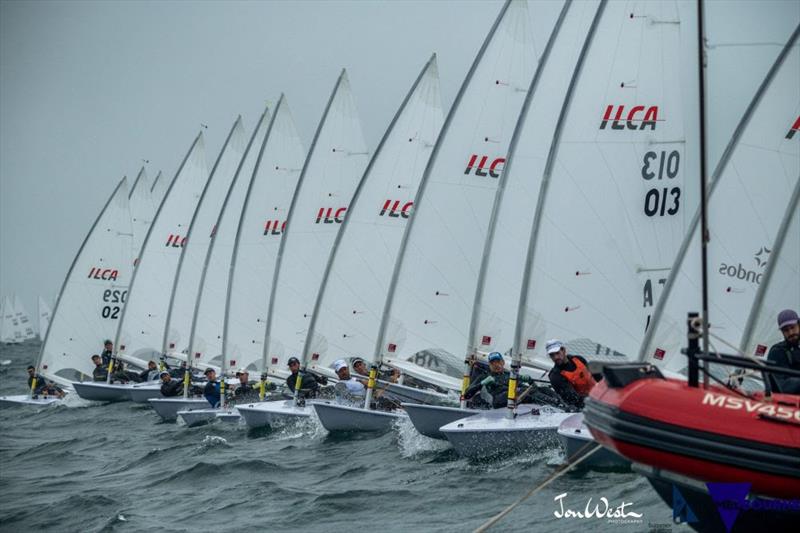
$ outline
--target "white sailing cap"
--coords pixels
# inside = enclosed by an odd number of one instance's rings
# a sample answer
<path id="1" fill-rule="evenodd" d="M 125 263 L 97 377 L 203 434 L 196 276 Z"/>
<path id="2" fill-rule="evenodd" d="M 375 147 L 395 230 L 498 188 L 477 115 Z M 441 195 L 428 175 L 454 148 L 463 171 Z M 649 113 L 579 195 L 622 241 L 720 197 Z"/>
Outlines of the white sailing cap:
<path id="1" fill-rule="evenodd" d="M 546 352 L 549 354 L 557 352 L 561 350 L 565 346 L 560 340 L 556 339 L 551 339 L 546 342 Z"/>
<path id="2" fill-rule="evenodd" d="M 333 364 L 334 369 L 337 373 L 340 369 L 344 368 L 347 368 L 348 366 L 344 359 L 337 359 Z"/>

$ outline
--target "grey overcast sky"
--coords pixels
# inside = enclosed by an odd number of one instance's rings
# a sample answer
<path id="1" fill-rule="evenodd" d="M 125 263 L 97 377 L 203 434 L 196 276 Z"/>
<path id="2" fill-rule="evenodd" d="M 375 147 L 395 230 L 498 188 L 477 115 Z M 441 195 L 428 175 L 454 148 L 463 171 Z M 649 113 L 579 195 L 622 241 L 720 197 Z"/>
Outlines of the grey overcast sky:
<path id="1" fill-rule="evenodd" d="M 347 67 L 369 147 L 373 149 L 429 54 L 438 53 L 444 103 L 447 109 L 502 4 L 499 0 L 295 1 L 112 1 L 0 1 L 0 294 L 18 294 L 33 316 L 38 293 L 53 303 L 73 256 L 114 185 L 124 174 L 133 179 L 145 158 L 151 180 L 161 169 L 170 180 L 201 124 L 205 124 L 209 162 L 213 161 L 234 118 L 241 113 L 249 130 L 266 104 L 285 92 L 307 147 L 339 70 Z M 716 97 L 709 101 L 710 155 L 712 166 L 751 95 L 800 17 L 800 1 L 716 1 L 707 3 L 710 68 L 708 89 Z"/>

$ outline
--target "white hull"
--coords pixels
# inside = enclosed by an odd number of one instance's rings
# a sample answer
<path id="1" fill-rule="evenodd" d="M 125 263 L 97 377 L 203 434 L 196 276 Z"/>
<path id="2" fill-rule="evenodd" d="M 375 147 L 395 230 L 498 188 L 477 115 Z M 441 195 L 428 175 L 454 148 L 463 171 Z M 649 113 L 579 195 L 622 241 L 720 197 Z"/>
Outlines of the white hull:
<path id="1" fill-rule="evenodd" d="M 177 418 L 177 413 L 182 410 L 205 409 L 209 407 L 209 402 L 202 398 L 194 398 L 184 399 L 182 396 L 173 398 L 156 398 L 148 400 L 149 404 L 158 415 L 165 421 L 175 421 Z"/>
<path id="2" fill-rule="evenodd" d="M 207 408 L 203 409 L 185 410 L 178 411 L 177 416 L 185 423 L 187 427 L 196 427 L 208 424 L 219 420 L 231 423 L 237 423 L 241 417 L 235 408 L 227 408 L 223 409 L 217 408 Z"/>
<path id="3" fill-rule="evenodd" d="M 0 396 L 0 406 L 7 407 L 24 405 L 37 406 L 52 406 L 61 403 L 63 400 L 56 397 L 39 398 L 33 399 L 28 394 L 23 395 Z"/>
<path id="4" fill-rule="evenodd" d="M 153 382 L 155 383 L 139 384 L 135 385 L 129 390 L 130 400 L 136 403 L 147 404 L 149 399 L 162 397 L 160 390 L 160 384 Z"/>
<path id="5" fill-rule="evenodd" d="M 584 422 L 584 415 L 579 412 L 566 418 L 560 425 L 557 432 L 559 440 L 565 451 L 566 460 L 570 462 L 578 459 L 597 445 L 595 440 Z M 578 467 L 593 468 L 623 468 L 630 467 L 631 463 L 627 460 L 606 448 L 601 448 L 581 463 Z"/>
<path id="6" fill-rule="evenodd" d="M 385 431 L 390 430 L 396 420 L 407 418 L 406 413 L 367 410 L 362 407 L 343 405 L 328 401 L 316 401 L 312 405 L 323 427 L 330 432 L 357 432 Z"/>
<path id="7" fill-rule="evenodd" d="M 243 421 L 242 417 L 237 408 L 230 409 L 222 410 L 216 413 L 216 419 L 220 421 L 226 423 L 237 424 Z"/>
<path id="8" fill-rule="evenodd" d="M 130 390 L 133 385 L 125 384 L 110 384 L 103 382 L 74 382 L 73 386 L 78 396 L 85 400 L 105 402 L 111 402 L 130 401 Z"/>
<path id="9" fill-rule="evenodd" d="M 557 443 L 556 433 L 560 423 L 571 414 L 541 409 L 541 414 L 531 414 L 532 409 L 538 407 L 534 405 L 522 405 L 517 408 L 517 416 L 512 419 L 507 418 L 506 409 L 495 409 L 452 422 L 442 427 L 441 430 L 453 446 L 459 455 L 472 459 L 481 459 L 509 455 L 551 446 Z"/>
<path id="10" fill-rule="evenodd" d="M 473 409 L 463 409 L 459 407 L 453 407 L 403 403 L 402 405 L 415 428 L 419 433 L 430 438 L 446 440 L 445 434 L 440 431 L 440 427 L 455 421 L 481 412 Z"/>
<path id="11" fill-rule="evenodd" d="M 239 405 L 237 409 L 243 418 L 246 424 L 250 428 L 266 427 L 279 423 L 284 423 L 303 418 L 307 418 L 311 416 L 312 412 L 312 408 L 308 405 L 301 407 L 295 406 L 292 400 L 278 400 L 276 401 L 270 401 Z"/>

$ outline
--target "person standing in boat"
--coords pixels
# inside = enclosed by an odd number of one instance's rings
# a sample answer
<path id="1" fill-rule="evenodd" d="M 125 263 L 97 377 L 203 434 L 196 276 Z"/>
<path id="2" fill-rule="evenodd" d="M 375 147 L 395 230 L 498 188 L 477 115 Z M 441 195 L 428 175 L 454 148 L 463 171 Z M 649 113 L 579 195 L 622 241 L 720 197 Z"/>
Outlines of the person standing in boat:
<path id="1" fill-rule="evenodd" d="M 564 343 L 556 339 L 546 342 L 546 350 L 554 364 L 548 375 L 552 388 L 569 407 L 579 410 L 584 408 L 584 400 L 597 382 L 589 370 L 587 360 L 580 356 L 568 355 Z"/>
<path id="2" fill-rule="evenodd" d="M 95 382 L 103 382 L 107 381 L 107 377 L 108 373 L 107 368 L 108 365 L 103 363 L 100 355 L 95 354 L 91 356 L 91 360 L 95 365 L 92 375 Z"/>
<path id="3" fill-rule="evenodd" d="M 104 349 L 101 353 L 100 356 L 102 360 L 102 364 L 107 368 L 110 362 L 113 357 L 113 342 L 109 339 L 104 340 Z"/>
<path id="4" fill-rule="evenodd" d="M 172 378 L 168 371 L 162 371 L 160 374 L 161 384 L 160 391 L 163 397 L 175 397 L 183 394 L 183 384 L 182 382 Z"/>
<path id="5" fill-rule="evenodd" d="M 215 370 L 211 368 L 207 368 L 204 372 L 207 382 L 203 390 L 203 397 L 210 403 L 212 408 L 219 407 L 221 398 L 220 393 L 220 384 L 216 379 L 216 374 Z"/>
<path id="6" fill-rule="evenodd" d="M 778 326 L 785 340 L 772 346 L 766 359 L 775 366 L 800 371 L 800 319 L 794 310 L 787 309 L 780 312 L 778 316 Z M 772 374 L 773 383 L 777 385 L 778 392 L 790 394 L 800 394 L 800 378 Z"/>
<path id="7" fill-rule="evenodd" d="M 301 377 L 300 398 L 312 398 L 316 397 L 319 391 L 320 385 L 327 385 L 327 378 L 308 372 L 304 372 Z M 287 364 L 290 370 L 291 374 L 286 380 L 286 384 L 289 390 L 294 393 L 298 372 L 300 372 L 300 360 L 296 357 L 291 357 Z"/>

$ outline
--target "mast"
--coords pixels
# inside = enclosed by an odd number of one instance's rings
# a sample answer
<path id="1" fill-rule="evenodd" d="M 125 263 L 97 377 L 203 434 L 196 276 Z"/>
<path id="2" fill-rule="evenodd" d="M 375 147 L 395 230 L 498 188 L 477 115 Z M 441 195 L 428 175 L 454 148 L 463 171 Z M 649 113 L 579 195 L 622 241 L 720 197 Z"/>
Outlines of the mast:
<path id="1" fill-rule="evenodd" d="M 346 69 L 342 69 L 324 110 L 323 117 L 316 131 L 306 158 L 291 201 L 287 217 L 286 228 L 280 242 L 276 258 L 276 262 L 267 311 L 265 330 L 264 352 L 263 359 L 268 361 L 268 355 L 277 290 L 277 286 L 280 275 L 282 260 L 288 236 L 292 226 L 291 222 L 294 215 L 294 207 L 300 194 L 308 166 L 314 154 L 315 148 L 321 132 L 326 122 L 330 108 L 342 82 L 346 76 Z M 267 373 L 267 366 L 264 366 L 264 373 Z"/>
<path id="2" fill-rule="evenodd" d="M 706 166 L 705 99 L 705 51 L 703 7 L 703 0 L 697 0 L 698 29 L 699 107 L 700 120 L 699 125 L 700 161 L 701 224 L 701 257 L 702 319 L 703 323 L 702 330 L 702 351 L 704 356 L 708 356 L 709 339 L 708 334 L 709 314 L 708 297 L 707 254 L 709 235 L 708 231 L 706 186 L 707 172 Z M 708 386 L 708 361 L 704 361 L 704 386 Z"/>
<path id="3" fill-rule="evenodd" d="M 524 274 L 522 281 L 515 328 L 514 343 L 512 350 L 513 358 L 520 359 L 522 355 L 522 342 L 525 312 L 532 270 L 531 266 L 534 260 L 536 241 L 539 231 L 543 211 L 542 207 L 546 199 L 548 186 L 551 178 L 565 118 L 571 105 L 575 87 L 581 74 L 585 59 L 594 37 L 596 29 L 606 6 L 606 0 L 601 0 L 594 17 L 580 52 L 567 92 L 564 104 L 561 109 L 551 143 L 542 177 L 542 181 L 538 198 L 526 257 Z"/>
<path id="4" fill-rule="evenodd" d="M 236 264 L 243 226 L 255 179 L 258 174 L 264 151 L 270 137 L 274 123 L 284 101 L 284 96 L 282 93 L 270 119 L 267 131 L 261 144 L 255 165 L 246 192 L 237 226 L 229 269 L 225 306 L 223 328 L 223 357 L 228 351 L 231 296 Z M 260 399 L 264 399 L 266 383 L 266 350 L 264 350 L 262 359 L 261 376 Z"/>
<path id="5" fill-rule="evenodd" d="M 177 178 L 180 174 L 190 156 L 195 148 L 204 138 L 201 130 L 194 140 L 181 163 L 175 175 L 171 181 L 161 201 L 146 234 L 140 251 L 144 251 L 151 236 L 153 229 L 165 202 L 171 191 Z M 128 306 L 123 307 L 114 341 L 114 351 L 115 349 L 118 357 L 120 349 L 119 344 L 120 339 L 127 312 Z M 134 268 L 133 273 L 129 287 L 129 293 L 132 292 L 139 268 Z M 143 259 L 140 253 L 139 262 Z"/>

